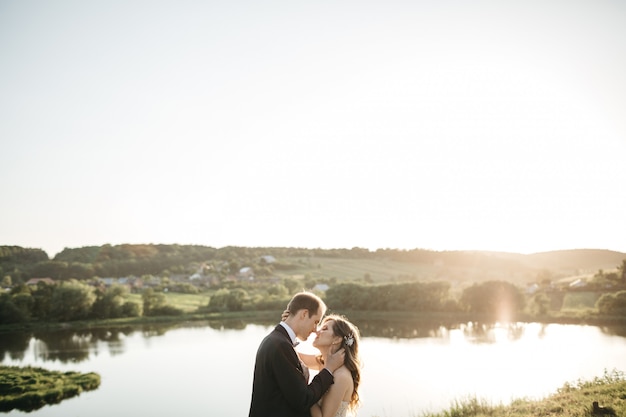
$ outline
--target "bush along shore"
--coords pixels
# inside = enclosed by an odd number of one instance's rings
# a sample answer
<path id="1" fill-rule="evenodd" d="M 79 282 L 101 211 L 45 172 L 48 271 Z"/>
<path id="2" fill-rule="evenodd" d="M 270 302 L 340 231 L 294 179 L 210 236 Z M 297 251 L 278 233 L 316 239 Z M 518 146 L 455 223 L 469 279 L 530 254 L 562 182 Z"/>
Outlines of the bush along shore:
<path id="1" fill-rule="evenodd" d="M 626 380 L 623 372 L 615 370 L 610 372 L 605 370 L 603 376 L 587 381 L 580 380 L 572 383 L 566 383 L 554 394 L 540 400 L 516 399 L 508 405 L 494 405 L 482 400 L 473 398 L 457 401 L 447 410 L 437 413 L 424 413 L 422 417 L 524 417 L 547 416 L 575 417 L 612 416 L 626 416 Z"/>
<path id="2" fill-rule="evenodd" d="M 0 412 L 7 412 L 15 409 L 27 412 L 36 410 L 46 405 L 59 403 L 64 399 L 76 396 L 85 391 L 97 389 L 100 385 L 100 375 L 93 373 L 66 372 L 52 371 L 36 367 L 24 367 L 4 366 L 0 365 Z"/>

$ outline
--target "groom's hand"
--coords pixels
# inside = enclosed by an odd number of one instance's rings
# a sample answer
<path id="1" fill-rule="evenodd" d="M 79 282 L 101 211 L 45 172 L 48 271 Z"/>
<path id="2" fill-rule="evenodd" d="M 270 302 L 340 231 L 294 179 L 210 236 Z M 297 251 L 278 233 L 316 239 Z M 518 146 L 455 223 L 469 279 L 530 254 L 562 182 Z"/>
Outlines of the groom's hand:
<path id="1" fill-rule="evenodd" d="M 325 362 L 325 366 L 332 374 L 337 369 L 341 367 L 344 363 L 345 357 L 345 351 L 343 348 L 332 354 L 327 357 Z"/>

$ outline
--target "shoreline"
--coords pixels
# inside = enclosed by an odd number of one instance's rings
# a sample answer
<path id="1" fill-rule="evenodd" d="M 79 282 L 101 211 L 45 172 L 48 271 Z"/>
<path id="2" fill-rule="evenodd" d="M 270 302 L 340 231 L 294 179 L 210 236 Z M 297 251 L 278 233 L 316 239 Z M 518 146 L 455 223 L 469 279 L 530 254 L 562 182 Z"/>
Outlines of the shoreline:
<path id="1" fill-rule="evenodd" d="M 600 326 L 626 326 L 626 317 L 620 316 L 568 315 L 555 315 L 537 316 L 521 315 L 506 321 L 498 320 L 487 315 L 447 312 L 423 312 L 417 313 L 405 312 L 355 311 L 346 310 L 334 312 L 345 316 L 357 322 L 366 320 L 379 321 L 387 321 L 433 323 L 452 326 L 460 324 L 473 322 L 494 324 L 519 323 L 564 324 Z M 80 329 L 95 329 L 105 327 L 115 327 L 138 326 L 158 324 L 179 324 L 187 322 L 196 322 L 243 321 L 247 323 L 272 325 L 279 322 L 278 312 L 271 310 L 254 310 L 236 312 L 189 313 L 173 316 L 161 316 L 106 319 L 101 320 L 97 319 L 62 322 L 49 322 L 35 321 L 27 323 L 0 325 L 0 334 L 23 331 Z"/>

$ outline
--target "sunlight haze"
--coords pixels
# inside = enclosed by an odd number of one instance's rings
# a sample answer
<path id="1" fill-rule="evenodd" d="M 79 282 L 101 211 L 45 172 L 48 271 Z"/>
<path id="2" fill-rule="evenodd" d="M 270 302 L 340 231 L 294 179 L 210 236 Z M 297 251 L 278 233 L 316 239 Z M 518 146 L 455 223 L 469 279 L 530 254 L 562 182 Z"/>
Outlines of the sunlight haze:
<path id="1" fill-rule="evenodd" d="M 0 1 L 0 196 L 0 244 L 42 248 L 52 257 L 65 247 L 133 243 L 342 248 L 383 248 L 451 250 L 489 250 L 526 253 L 589 247 L 626 252 L 626 116 L 626 3 L 618 1 L 352 1 L 238 1 Z"/>

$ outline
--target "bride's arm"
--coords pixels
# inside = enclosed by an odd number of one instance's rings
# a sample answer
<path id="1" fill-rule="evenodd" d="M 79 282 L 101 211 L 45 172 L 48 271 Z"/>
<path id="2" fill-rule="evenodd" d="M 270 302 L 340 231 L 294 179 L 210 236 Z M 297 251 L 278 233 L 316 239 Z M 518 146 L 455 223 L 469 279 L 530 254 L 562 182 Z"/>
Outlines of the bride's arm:
<path id="1" fill-rule="evenodd" d="M 319 361 L 317 355 L 307 354 L 299 352 L 297 352 L 298 355 L 300 359 L 307 367 L 308 368 L 314 370 L 320 370 L 324 367 L 323 366 Z"/>
<path id="2" fill-rule="evenodd" d="M 321 407 L 316 403 L 311 407 L 310 412 L 311 417 L 323 417 Z"/>

